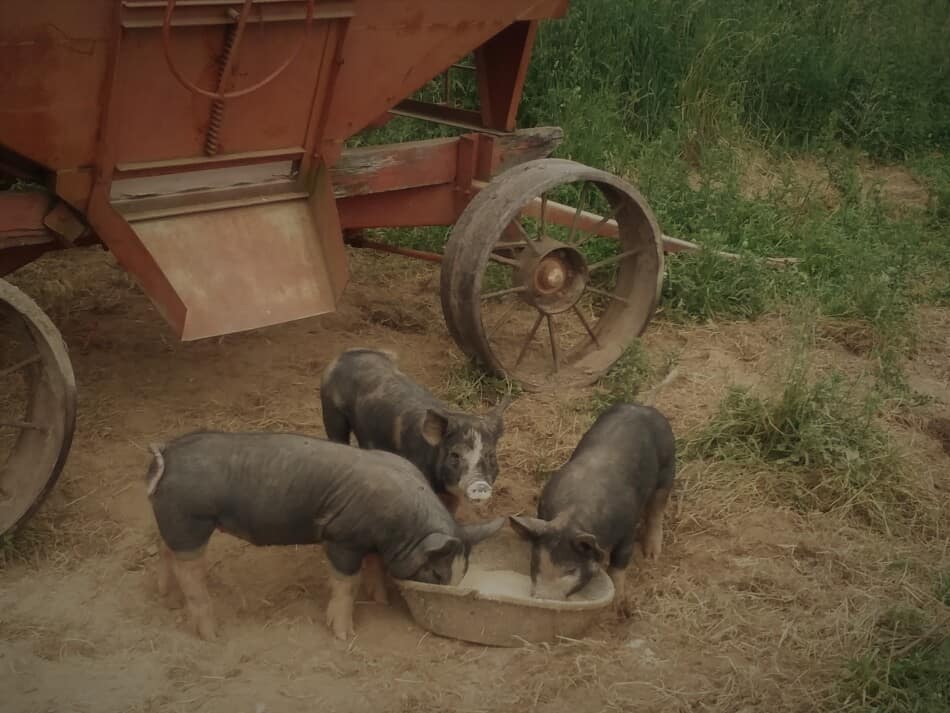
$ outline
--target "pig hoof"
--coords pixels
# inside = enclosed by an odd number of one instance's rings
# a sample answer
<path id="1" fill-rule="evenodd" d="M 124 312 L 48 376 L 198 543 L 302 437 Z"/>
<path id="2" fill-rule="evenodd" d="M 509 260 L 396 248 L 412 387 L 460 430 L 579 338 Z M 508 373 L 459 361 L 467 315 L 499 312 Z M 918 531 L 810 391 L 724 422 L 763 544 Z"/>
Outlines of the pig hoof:
<path id="1" fill-rule="evenodd" d="M 213 622 L 206 619 L 202 619 L 197 622 L 196 627 L 197 634 L 199 638 L 205 641 L 214 641 L 217 639 L 216 628 Z"/>
<path id="2" fill-rule="evenodd" d="M 633 608 L 626 599 L 615 600 L 615 609 L 616 613 L 620 619 L 627 619 L 631 617 L 633 613 Z"/>
<path id="3" fill-rule="evenodd" d="M 336 610 L 336 608 L 331 606 L 328 610 L 327 615 L 327 626 L 336 638 L 342 641 L 346 641 L 350 637 L 355 635 L 352 618 L 352 616 L 340 611 Z"/>
<path id="4" fill-rule="evenodd" d="M 348 622 L 342 619 L 337 619 L 332 617 L 328 617 L 328 626 L 333 634 L 338 640 L 345 641 L 355 635 L 352 622 Z"/>
<path id="5" fill-rule="evenodd" d="M 662 545 L 659 540 L 649 539 L 643 544 L 644 555 L 646 559 L 655 562 L 659 557 L 661 553 Z"/>

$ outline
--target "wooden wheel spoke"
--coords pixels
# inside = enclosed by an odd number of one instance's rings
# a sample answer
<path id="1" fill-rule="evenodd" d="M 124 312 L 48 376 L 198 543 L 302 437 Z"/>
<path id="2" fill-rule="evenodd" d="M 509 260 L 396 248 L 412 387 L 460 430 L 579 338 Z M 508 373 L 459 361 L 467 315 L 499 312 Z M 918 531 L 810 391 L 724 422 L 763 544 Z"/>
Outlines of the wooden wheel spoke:
<path id="1" fill-rule="evenodd" d="M 568 235 L 564 241 L 568 244 L 572 244 L 576 230 L 578 221 L 584 207 L 584 200 L 589 183 L 585 182 L 579 192 L 577 206 L 572 221 Z"/>
<path id="2" fill-rule="evenodd" d="M 484 293 L 479 297 L 482 301 L 490 299 L 493 299 L 507 295 L 523 292 L 528 288 L 523 285 L 517 286 L 488 293 Z"/>
<path id="3" fill-rule="evenodd" d="M 614 264 L 628 257 L 635 255 L 641 251 L 638 249 L 631 249 L 589 265 L 587 271 L 591 273 L 603 267 Z"/>
<path id="4" fill-rule="evenodd" d="M 553 364 L 555 373 L 559 372 L 560 359 L 558 345 L 554 328 L 553 317 L 549 313 L 547 316 L 547 323 L 550 340 Z"/>
<path id="5" fill-rule="evenodd" d="M 606 223 L 615 218 L 623 203 L 618 202 L 607 215 L 603 216 L 599 222 L 594 227 L 589 230 L 585 230 L 586 235 L 574 245 L 579 248 L 581 246 L 591 239 L 599 236 L 599 231 Z"/>
<path id="6" fill-rule="evenodd" d="M 543 318 L 543 315 L 540 311 L 525 341 L 522 346 L 513 368 L 517 369 L 526 354 L 531 342 L 534 338 Z"/>
<path id="7" fill-rule="evenodd" d="M 501 316 L 497 321 L 486 333 L 486 340 L 490 340 L 497 332 L 500 327 L 507 322 L 509 318 L 520 303 L 516 300 L 511 302 L 507 308 L 503 312 Z"/>
<path id="8" fill-rule="evenodd" d="M 513 243 L 500 243 L 496 246 L 496 250 L 503 245 L 507 246 L 509 244 L 519 244 L 523 242 L 525 246 L 530 247 L 532 251 L 537 252 L 538 244 L 538 240 L 536 239 L 532 240 L 525 229 L 520 220 L 516 219 L 509 226 L 513 226 L 522 239 L 521 241 L 513 241 Z"/>
<path id="9" fill-rule="evenodd" d="M 599 348 L 602 348 L 596 335 L 581 311 L 576 304 L 572 306 L 572 310 L 586 330 L 594 344 Z"/>
<path id="10" fill-rule="evenodd" d="M 539 240 L 545 238 L 546 226 L 546 221 L 545 214 L 547 206 L 547 197 L 545 193 L 542 193 L 541 198 L 541 202 L 539 222 L 539 234 L 538 236 Z"/>
<path id="11" fill-rule="evenodd" d="M 520 261 L 515 259 L 502 256 L 492 252 L 489 257 L 491 261 L 506 265 L 514 267 L 520 267 L 521 263 Z"/>
<path id="12" fill-rule="evenodd" d="M 30 357 L 14 364 L 0 371 L 0 378 L 4 377 L 42 360 L 40 354 L 35 354 Z"/>
<path id="13" fill-rule="evenodd" d="M 494 248 L 495 251 L 502 250 L 507 250 L 522 249 L 528 246 L 528 241 L 500 241 Z"/>
<path id="14" fill-rule="evenodd" d="M 625 298 L 610 292 L 605 291 L 588 285 L 585 289 L 590 292 L 596 294 L 621 302 L 625 304 L 630 304 L 629 300 Z"/>

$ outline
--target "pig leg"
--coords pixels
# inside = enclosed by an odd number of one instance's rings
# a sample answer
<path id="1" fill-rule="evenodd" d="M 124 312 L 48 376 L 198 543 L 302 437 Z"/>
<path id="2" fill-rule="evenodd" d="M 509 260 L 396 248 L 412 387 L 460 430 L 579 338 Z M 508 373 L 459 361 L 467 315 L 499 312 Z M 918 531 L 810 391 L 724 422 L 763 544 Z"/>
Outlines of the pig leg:
<path id="1" fill-rule="evenodd" d="M 632 558 L 635 541 L 635 536 L 632 534 L 623 540 L 611 551 L 609 560 L 608 573 L 614 585 L 615 593 L 615 603 L 619 608 L 623 608 L 625 604 L 625 592 L 626 570 Z"/>
<path id="2" fill-rule="evenodd" d="M 330 398 L 323 398 L 322 406 L 324 426 L 328 439 L 335 442 L 346 444 L 350 444 L 351 428 L 349 422 L 344 413 L 335 406 Z"/>
<path id="3" fill-rule="evenodd" d="M 332 543 L 325 547 L 331 567 L 331 595 L 326 614 L 327 625 L 336 638 L 344 640 L 354 635 L 353 618 L 354 601 L 359 581 L 360 568 L 363 560 L 363 554 Z"/>
<path id="4" fill-rule="evenodd" d="M 663 525 L 663 519 L 670 492 L 670 487 L 660 487 L 655 492 L 646 509 L 642 535 L 642 545 L 645 558 L 654 561 L 659 557 L 662 547 Z"/>
<path id="5" fill-rule="evenodd" d="M 359 575 L 342 575 L 331 568 L 331 595 L 326 614 L 327 625 L 337 639 L 345 640 L 354 635 L 353 618 L 353 612 L 356 589 L 359 579 Z"/>
<path id="6" fill-rule="evenodd" d="M 185 598 L 187 610 L 190 618 L 197 631 L 199 637 L 205 640 L 212 640 L 216 638 L 216 628 L 212 610 L 210 595 L 207 588 L 206 577 L 205 549 L 203 548 L 194 552 L 176 552 L 173 556 L 173 571 Z"/>
<path id="7" fill-rule="evenodd" d="M 363 565 L 362 578 L 367 595 L 375 602 L 381 604 L 388 604 L 388 597 L 386 589 L 385 577 L 385 573 L 381 556 L 373 554 L 363 558 Z"/>
<path id="8" fill-rule="evenodd" d="M 176 608 L 181 605 L 176 595 L 180 594 L 180 589 L 177 582 L 174 571 L 174 553 L 162 540 L 159 550 L 160 559 L 158 569 L 158 579 L 157 586 L 159 595 L 164 601 L 169 608 Z"/>

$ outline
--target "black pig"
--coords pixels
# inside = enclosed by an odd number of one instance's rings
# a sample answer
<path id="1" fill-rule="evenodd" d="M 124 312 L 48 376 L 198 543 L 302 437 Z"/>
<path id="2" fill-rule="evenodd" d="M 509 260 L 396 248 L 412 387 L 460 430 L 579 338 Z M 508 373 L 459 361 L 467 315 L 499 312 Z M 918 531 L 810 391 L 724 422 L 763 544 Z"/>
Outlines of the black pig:
<path id="1" fill-rule="evenodd" d="M 287 433 L 235 433 L 201 432 L 184 435 L 165 445 L 152 446 L 153 460 L 147 474 L 147 490 L 163 544 L 158 589 L 163 597 L 176 580 L 185 597 L 187 608 L 200 637 L 208 639 L 215 637 L 215 625 L 205 579 L 204 556 L 208 540 L 216 528 L 257 545 L 299 545 L 323 543 L 331 566 L 331 596 L 327 610 L 327 625 L 339 639 L 351 635 L 353 603 L 363 558 L 378 558 L 393 577 L 437 584 L 458 584 L 467 569 L 470 546 L 498 531 L 505 519 L 474 525 L 459 525 L 428 486 L 423 475 L 408 461 L 387 452 L 362 450 L 316 438 Z M 368 583 L 375 591 L 384 590 L 382 580 Z M 382 569 L 366 573 L 381 576 Z"/>
<path id="2" fill-rule="evenodd" d="M 532 542 L 531 571 L 533 595 L 540 598 L 564 599 L 586 587 L 597 567 L 606 565 L 615 586 L 617 602 L 622 602 L 624 573 L 632 558 L 638 524 L 643 516 L 641 539 L 644 555 L 655 560 L 661 552 L 663 516 L 674 478 L 675 464 L 675 445 L 672 430 L 666 418 L 653 407 L 618 403 L 603 412 L 582 438 L 568 461 L 550 477 L 543 490 L 538 504 L 538 518 L 511 517 L 512 526 L 518 533 Z"/>
<path id="3" fill-rule="evenodd" d="M 362 448 L 385 450 L 406 457 L 425 474 L 434 490 L 443 497 L 453 512 L 461 496 L 478 503 L 489 499 L 498 473 L 496 454 L 497 443 L 503 432 L 503 412 L 510 401 L 505 401 L 483 417 L 452 410 L 428 391 L 399 370 L 393 355 L 387 352 L 367 349 L 352 349 L 344 352 L 325 369 L 320 390 L 324 424 L 329 439 L 348 444 L 352 432 Z"/>

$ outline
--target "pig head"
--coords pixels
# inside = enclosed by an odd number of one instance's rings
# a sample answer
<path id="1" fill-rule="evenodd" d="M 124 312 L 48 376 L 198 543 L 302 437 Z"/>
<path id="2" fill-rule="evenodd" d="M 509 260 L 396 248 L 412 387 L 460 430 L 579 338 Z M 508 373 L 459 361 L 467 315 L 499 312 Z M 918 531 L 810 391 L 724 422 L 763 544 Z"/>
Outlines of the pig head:
<path id="1" fill-rule="evenodd" d="M 563 514 L 552 520 L 521 516 L 510 516 L 510 522 L 515 532 L 531 543 L 531 557 L 530 572 L 532 584 L 532 596 L 543 599 L 564 600 L 585 587 L 597 571 L 606 564 L 608 553 L 600 547 L 595 536 L 572 523 L 569 514 Z"/>
<path id="2" fill-rule="evenodd" d="M 394 577 L 432 584 L 458 586 L 467 571 L 472 547 L 496 533 L 504 524 L 504 518 L 497 518 L 490 521 L 473 524 L 458 525 L 456 533 L 452 535 L 440 532 L 432 532 L 424 538 L 413 548 L 403 556 L 390 557 L 386 562 L 389 573 Z"/>
<path id="3" fill-rule="evenodd" d="M 426 409 L 420 429 L 422 440 L 430 451 L 423 458 L 431 464 L 431 470 L 435 477 L 437 489 L 476 502 L 484 501 L 491 497 L 494 482 L 498 475 L 498 466 L 496 453 L 498 441 L 503 434 L 503 414 L 508 402 L 504 402 L 484 416 L 450 412 L 440 409 Z"/>

